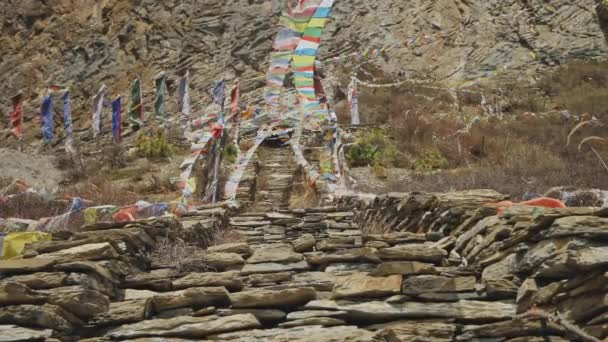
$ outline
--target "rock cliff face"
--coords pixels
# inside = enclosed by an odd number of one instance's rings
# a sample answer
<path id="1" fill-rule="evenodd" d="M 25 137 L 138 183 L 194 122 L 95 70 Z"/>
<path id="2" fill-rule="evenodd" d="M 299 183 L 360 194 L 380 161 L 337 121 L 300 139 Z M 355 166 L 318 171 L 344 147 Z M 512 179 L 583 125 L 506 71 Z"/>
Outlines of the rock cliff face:
<path id="1" fill-rule="evenodd" d="M 10 96 L 23 89 L 26 96 L 25 113 L 29 118 L 37 116 L 41 96 L 50 82 L 72 86 L 75 116 L 88 119 L 76 120 L 76 127 L 88 125 L 89 100 L 103 81 L 114 95 L 126 94 L 129 82 L 138 76 L 142 76 L 148 100 L 152 92 L 152 77 L 164 69 L 173 81 L 187 70 L 192 73 L 194 102 L 203 101 L 215 79 L 240 77 L 246 93 L 261 88 L 280 11 L 279 1 L 247 0 L 224 1 L 82 0 L 17 1 L 6 0 L 1 8 L 0 67 L 4 80 L 0 86 L 0 107 L 5 116 L 8 111 Z M 542 66 L 556 64 L 572 58 L 596 59 L 606 55 L 608 48 L 599 23 L 594 0 L 565 1 L 517 0 L 499 1 L 495 0 L 381 1 L 338 1 L 331 23 L 323 39 L 321 57 L 326 58 L 388 46 L 397 46 L 376 62 L 385 72 L 415 77 L 450 81 L 485 77 L 504 70 L 518 74 L 532 72 Z M 170 91 L 175 91 L 177 85 L 169 83 Z M 0 127 L 5 127 L 7 120 L 3 119 Z"/>

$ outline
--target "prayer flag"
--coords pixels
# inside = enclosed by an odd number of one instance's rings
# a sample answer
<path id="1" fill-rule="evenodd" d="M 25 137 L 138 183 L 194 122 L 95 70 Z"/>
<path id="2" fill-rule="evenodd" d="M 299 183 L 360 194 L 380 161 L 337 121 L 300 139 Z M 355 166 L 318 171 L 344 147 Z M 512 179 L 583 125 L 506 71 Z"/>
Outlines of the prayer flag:
<path id="1" fill-rule="evenodd" d="M 359 110 L 358 103 L 358 93 L 357 88 L 356 79 L 353 77 L 349 86 L 348 95 L 348 99 L 351 109 L 351 125 L 355 126 L 360 124 Z"/>
<path id="2" fill-rule="evenodd" d="M 117 144 L 120 144 L 122 140 L 122 114 L 121 97 L 117 97 L 112 103 L 112 128 L 114 139 Z"/>
<path id="3" fill-rule="evenodd" d="M 189 83 L 189 72 L 186 72 L 186 75 L 180 80 L 179 93 L 179 105 L 181 113 L 187 116 L 191 116 L 191 106 L 190 102 Z"/>
<path id="4" fill-rule="evenodd" d="M 63 105 L 64 127 L 64 133 L 66 137 L 67 137 L 71 136 L 73 131 L 72 124 L 71 113 L 70 96 L 70 92 L 66 91 L 62 98 Z"/>
<path id="5" fill-rule="evenodd" d="M 41 117 L 42 131 L 43 137 L 46 143 L 50 143 L 53 139 L 53 131 L 54 127 L 53 116 L 53 109 L 52 96 L 48 95 L 44 97 L 41 107 Z"/>
<path id="6" fill-rule="evenodd" d="M 131 89 L 131 102 L 129 110 L 129 119 L 131 123 L 132 128 L 135 130 L 139 129 L 143 124 L 144 118 L 143 103 L 140 79 L 137 79 L 132 82 Z"/>
<path id="7" fill-rule="evenodd" d="M 239 109 L 240 91 L 239 86 L 239 82 L 237 79 L 231 93 L 231 114 L 233 114 L 234 115 L 238 113 Z"/>
<path id="8" fill-rule="evenodd" d="M 154 108 L 155 106 L 155 118 L 160 121 L 165 121 L 167 115 L 165 106 L 166 86 L 166 76 L 163 71 L 155 78 L 155 85 L 156 91 Z"/>
<path id="9" fill-rule="evenodd" d="M 93 98 L 93 112 L 92 123 L 93 133 L 94 137 L 98 137 L 101 134 L 103 118 L 102 117 L 106 89 L 105 84 L 102 85 L 97 94 Z"/>
<path id="10" fill-rule="evenodd" d="M 225 85 L 225 80 L 221 80 L 216 83 L 216 84 L 213 91 L 213 103 L 223 106 L 224 101 Z"/>
<path id="11" fill-rule="evenodd" d="M 12 110 L 10 114 L 11 127 L 11 131 L 16 137 L 20 139 L 23 133 L 23 112 L 22 108 L 23 104 L 23 96 L 21 92 L 12 98 Z"/>

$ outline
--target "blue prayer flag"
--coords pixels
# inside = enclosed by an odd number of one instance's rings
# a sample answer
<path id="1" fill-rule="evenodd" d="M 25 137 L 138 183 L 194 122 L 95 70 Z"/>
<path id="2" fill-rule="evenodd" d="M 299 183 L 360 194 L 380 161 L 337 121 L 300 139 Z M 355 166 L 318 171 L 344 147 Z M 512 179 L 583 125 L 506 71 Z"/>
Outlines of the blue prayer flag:
<path id="1" fill-rule="evenodd" d="M 71 136 L 73 131 L 72 124 L 71 116 L 70 95 L 69 91 L 68 91 L 63 95 L 62 99 L 63 101 L 64 123 L 64 130 L 66 137 Z"/>
<path id="2" fill-rule="evenodd" d="M 216 84 L 213 91 L 213 103 L 220 105 L 223 105 L 224 102 L 225 84 L 224 80 L 219 80 Z"/>
<path id="3" fill-rule="evenodd" d="M 41 108 L 41 116 L 42 132 L 44 140 L 48 143 L 52 141 L 53 137 L 54 122 L 53 121 L 53 109 L 52 96 L 48 95 L 44 97 Z"/>
<path id="4" fill-rule="evenodd" d="M 113 110 L 112 119 L 112 128 L 114 139 L 117 144 L 120 144 L 122 139 L 122 119 L 121 98 L 119 97 L 112 102 L 112 112 Z"/>

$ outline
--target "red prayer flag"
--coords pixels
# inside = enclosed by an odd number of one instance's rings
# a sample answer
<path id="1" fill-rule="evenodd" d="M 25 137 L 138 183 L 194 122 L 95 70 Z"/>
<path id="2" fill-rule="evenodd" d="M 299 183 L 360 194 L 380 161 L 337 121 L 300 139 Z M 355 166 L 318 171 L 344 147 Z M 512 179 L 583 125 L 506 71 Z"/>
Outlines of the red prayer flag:
<path id="1" fill-rule="evenodd" d="M 21 92 L 12 98 L 12 104 L 13 108 L 10 114 L 11 126 L 11 132 L 18 138 L 22 138 L 23 122 L 23 112 L 22 107 L 23 101 L 23 97 Z"/>

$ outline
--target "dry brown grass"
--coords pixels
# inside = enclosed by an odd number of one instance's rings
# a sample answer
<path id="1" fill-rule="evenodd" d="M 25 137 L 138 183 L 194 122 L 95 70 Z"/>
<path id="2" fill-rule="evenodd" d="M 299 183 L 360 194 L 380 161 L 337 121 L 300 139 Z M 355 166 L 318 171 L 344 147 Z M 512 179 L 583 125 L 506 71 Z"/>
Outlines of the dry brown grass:
<path id="1" fill-rule="evenodd" d="M 107 205 L 125 206 L 135 204 L 139 198 L 138 194 L 128 191 L 113 183 L 109 180 L 102 177 L 96 177 L 84 182 L 68 187 L 63 190 L 63 194 L 74 197 L 79 197 L 91 201 L 93 205 Z"/>
<path id="2" fill-rule="evenodd" d="M 320 199 L 319 195 L 314 187 L 306 186 L 308 185 L 304 184 L 296 188 L 292 193 L 289 199 L 289 209 L 295 209 L 308 208 L 318 206 Z"/>
<path id="3" fill-rule="evenodd" d="M 203 272 L 216 271 L 216 270 L 203 262 L 202 257 L 207 253 L 204 249 L 200 247 L 190 245 L 180 239 L 175 240 L 163 239 L 157 243 L 156 248 L 150 253 L 150 259 L 155 263 L 166 265 L 175 269 L 179 272 L 187 273 L 188 272 Z"/>
<path id="4" fill-rule="evenodd" d="M 45 217 L 51 217 L 60 215 L 66 212 L 70 206 L 70 202 L 63 200 L 48 200 L 36 194 L 25 193 L 15 195 L 6 201 L 0 201 L 0 217 L 7 218 L 17 218 L 35 220 Z"/>
<path id="5" fill-rule="evenodd" d="M 470 88 L 471 93 L 459 92 L 456 100 L 441 90 L 424 90 L 423 86 L 406 85 L 397 89 L 385 88 L 363 89 L 361 103 L 362 117 L 367 116 L 368 122 L 383 125 L 387 134 L 400 151 L 415 158 L 411 182 L 390 182 L 385 188 L 374 191 L 444 191 L 477 188 L 492 188 L 520 199 L 527 192 L 542 193 L 554 186 L 571 186 L 585 188 L 605 188 L 608 183 L 608 173 L 604 171 L 604 161 L 608 155 L 608 146 L 600 140 L 607 137 L 605 133 L 608 117 L 608 63 L 574 63 L 547 74 L 536 84 L 523 84 L 503 76 L 490 82 L 491 89 L 481 85 Z M 417 172 L 420 161 L 444 158 L 448 162 L 437 172 Z M 501 110 L 502 115 L 488 115 L 481 107 L 481 92 L 485 94 L 486 102 Z M 594 124 L 581 123 L 583 118 L 598 117 Z M 560 110 L 568 109 L 574 117 L 561 116 Z M 427 151 L 439 151 L 439 156 L 430 157 Z M 601 138 L 587 140 L 589 136 Z M 498 84 L 501 92 L 494 90 Z"/>

